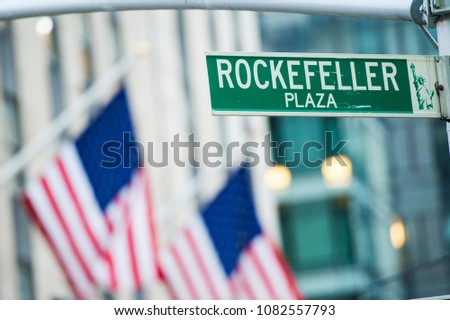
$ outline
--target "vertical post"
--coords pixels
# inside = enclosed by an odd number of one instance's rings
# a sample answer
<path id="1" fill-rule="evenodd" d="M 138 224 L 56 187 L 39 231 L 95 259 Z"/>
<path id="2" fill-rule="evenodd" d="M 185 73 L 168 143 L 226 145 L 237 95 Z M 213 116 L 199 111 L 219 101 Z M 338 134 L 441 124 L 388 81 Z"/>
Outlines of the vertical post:
<path id="1" fill-rule="evenodd" d="M 447 14 L 442 16 L 437 20 L 436 25 L 437 34 L 439 47 L 439 56 L 450 56 L 450 15 Z M 449 153 L 450 151 L 450 122 L 446 122 L 446 129 L 449 147 Z M 446 83 L 444 90 L 450 91 L 450 83 Z M 448 98 L 448 93 L 444 95 Z M 448 100 L 447 103 L 450 103 Z"/>
<path id="2" fill-rule="evenodd" d="M 446 122 L 446 128 L 448 141 L 449 147 L 449 153 L 450 151 L 450 122 Z"/>

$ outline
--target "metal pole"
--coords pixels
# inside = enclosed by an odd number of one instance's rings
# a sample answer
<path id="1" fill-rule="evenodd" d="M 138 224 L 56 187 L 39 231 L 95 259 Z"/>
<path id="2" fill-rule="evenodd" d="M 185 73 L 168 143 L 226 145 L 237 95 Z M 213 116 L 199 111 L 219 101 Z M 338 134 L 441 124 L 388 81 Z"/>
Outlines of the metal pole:
<path id="1" fill-rule="evenodd" d="M 91 108 L 96 100 L 104 94 L 114 85 L 123 78 L 134 65 L 136 60 L 130 56 L 125 56 L 86 91 L 82 94 L 78 100 L 68 107 L 41 133 L 34 139 L 27 144 L 16 154 L 3 165 L 0 169 L 0 187 L 7 183 L 11 179 L 21 172 L 41 151 L 57 140 L 60 135 L 77 119 Z"/>
<path id="2" fill-rule="evenodd" d="M 398 20 L 413 21 L 411 14 L 411 7 L 413 0 L 381 0 L 373 1 L 351 0 L 286 0 L 282 1 L 266 0 L 42 0 L 38 1 L 30 0 L 5 0 L 0 2 L 0 20 L 15 19 L 36 16 L 102 11 L 138 10 L 159 9 L 198 9 L 213 10 L 217 9 L 228 10 L 241 10 L 275 12 L 304 13 L 304 14 L 338 16 Z"/>
<path id="3" fill-rule="evenodd" d="M 439 47 L 439 56 L 450 56 L 450 15 L 443 15 L 437 20 L 436 25 L 437 34 Z M 447 82 L 444 89 L 444 96 L 448 103 L 450 102 L 450 87 Z M 450 124 L 448 121 L 446 124 L 446 129 L 449 147 L 449 153 L 450 151 Z"/>
<path id="4" fill-rule="evenodd" d="M 446 128 L 448 141 L 449 149 L 449 154 L 450 152 L 450 122 L 446 122 Z"/>

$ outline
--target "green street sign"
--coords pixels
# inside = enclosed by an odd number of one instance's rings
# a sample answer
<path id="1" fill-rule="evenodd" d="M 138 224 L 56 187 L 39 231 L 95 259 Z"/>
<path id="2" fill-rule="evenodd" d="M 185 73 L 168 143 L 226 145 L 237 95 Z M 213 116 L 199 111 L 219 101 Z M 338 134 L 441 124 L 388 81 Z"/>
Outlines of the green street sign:
<path id="1" fill-rule="evenodd" d="M 354 55 L 332 54 L 334 55 L 279 53 L 207 53 L 206 57 L 213 115 L 268 115 L 291 116 L 334 116 L 401 117 L 441 118 L 441 113 L 437 87 L 438 80 L 437 75 L 436 58 L 429 56 Z"/>

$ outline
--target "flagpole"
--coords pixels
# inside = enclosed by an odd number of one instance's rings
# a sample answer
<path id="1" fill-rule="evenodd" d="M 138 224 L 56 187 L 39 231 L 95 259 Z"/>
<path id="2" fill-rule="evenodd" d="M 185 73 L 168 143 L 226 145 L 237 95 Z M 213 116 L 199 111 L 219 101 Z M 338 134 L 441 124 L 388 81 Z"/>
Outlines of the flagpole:
<path id="1" fill-rule="evenodd" d="M 114 85 L 120 81 L 136 63 L 135 57 L 131 55 L 126 55 L 113 66 L 78 98 L 74 103 L 70 105 L 59 114 L 39 135 L 24 146 L 11 158 L 6 163 L 0 167 L 0 188 L 16 176 L 47 147 L 52 143 L 56 142 L 59 137 L 66 131 L 73 122 L 93 107 L 94 103 Z"/>
<path id="2" fill-rule="evenodd" d="M 64 0 L 43 0 L 39 1 L 29 0 L 7 0 L 0 2 L 0 20 L 13 19 L 45 15 L 51 15 L 105 11 L 165 9 L 193 9 L 216 10 L 244 10 L 255 11 L 301 13 L 316 15 L 325 15 L 353 17 L 398 20 L 413 21 L 411 10 L 412 0 L 382 0 L 372 1 L 350 0 L 290 0 L 284 1 L 262 0 Z"/>

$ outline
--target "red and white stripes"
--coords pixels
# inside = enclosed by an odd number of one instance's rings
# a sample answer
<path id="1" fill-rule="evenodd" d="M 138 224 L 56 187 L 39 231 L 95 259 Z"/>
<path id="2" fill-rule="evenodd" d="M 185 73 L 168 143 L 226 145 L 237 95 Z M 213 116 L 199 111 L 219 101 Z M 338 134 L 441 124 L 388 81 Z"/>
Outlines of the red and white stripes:
<path id="1" fill-rule="evenodd" d="M 289 270 L 285 267 L 285 263 L 279 251 L 265 234 L 261 234 L 252 240 L 245 250 L 238 262 L 237 267 L 231 278 L 232 286 L 240 299 L 260 299 L 265 300 L 282 299 L 301 299 L 302 297 L 298 292 L 295 284 L 295 280 Z"/>
<path id="2" fill-rule="evenodd" d="M 173 242 L 166 249 L 161 251 L 160 260 L 164 277 L 174 296 L 180 299 L 230 299 L 231 295 L 228 280 L 208 235 L 204 225 L 197 216 L 184 231 L 183 233 L 174 238 Z"/>
<path id="3" fill-rule="evenodd" d="M 147 194 L 148 187 L 146 177 L 141 169 L 133 178 L 128 186 L 119 193 L 111 205 L 107 207 L 105 215 L 109 217 L 112 228 L 108 249 L 108 255 L 111 267 L 110 276 L 110 287 L 113 292 L 118 289 L 129 292 L 142 289 L 143 285 L 156 276 L 156 245 L 153 225 L 149 210 L 150 206 Z"/>
<path id="4" fill-rule="evenodd" d="M 294 299 L 301 298 L 297 292 L 295 283 L 279 251 L 264 233 L 257 234 L 242 250 L 231 274 L 227 274 L 208 230 L 201 216 L 193 218 L 183 232 L 174 238 L 167 248 L 157 251 L 154 228 L 151 213 L 148 182 L 142 169 L 136 169 L 130 181 L 120 189 L 104 210 L 100 208 L 75 146 L 71 144 L 66 144 L 56 158 L 38 179 L 28 184 L 25 191 L 25 198 L 32 215 L 51 245 L 75 293 L 78 298 L 99 298 L 98 290 L 105 290 L 112 293 L 131 293 L 141 290 L 157 276 L 157 260 L 160 259 L 160 270 L 174 297 L 182 299 Z M 222 239 L 227 242 L 234 239 Z"/>
<path id="5" fill-rule="evenodd" d="M 51 163 L 40 178 L 28 184 L 25 191 L 25 197 L 34 218 L 43 231 L 59 260 L 74 291 L 78 298 L 96 298 L 99 288 L 113 292 L 117 291 L 141 289 L 155 274 L 155 252 L 156 248 L 151 216 L 147 181 L 142 170 L 137 170 L 129 184 L 121 189 L 116 197 L 103 212 L 99 208 L 90 184 L 73 144 L 67 144 L 62 149 L 55 161 Z"/>
<path id="6" fill-rule="evenodd" d="M 288 270 L 284 268 L 283 261 L 272 242 L 263 234 L 256 237 L 243 251 L 233 273 L 228 278 L 220 262 L 211 239 L 201 218 L 197 217 L 179 236 L 174 239 L 167 249 L 161 252 L 160 259 L 166 281 L 169 286 L 174 297 L 180 299 L 297 299 L 302 297 L 297 293 L 295 283 Z"/>

